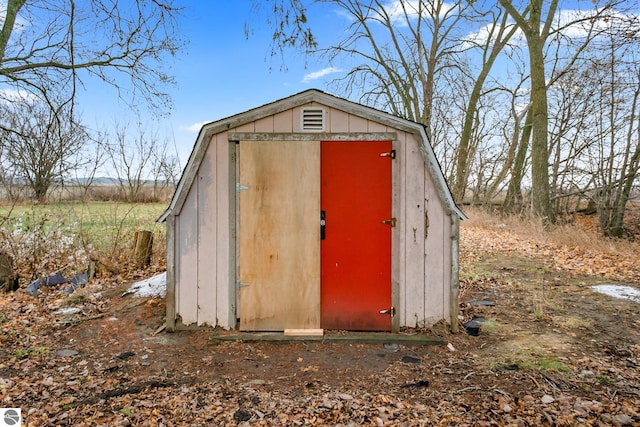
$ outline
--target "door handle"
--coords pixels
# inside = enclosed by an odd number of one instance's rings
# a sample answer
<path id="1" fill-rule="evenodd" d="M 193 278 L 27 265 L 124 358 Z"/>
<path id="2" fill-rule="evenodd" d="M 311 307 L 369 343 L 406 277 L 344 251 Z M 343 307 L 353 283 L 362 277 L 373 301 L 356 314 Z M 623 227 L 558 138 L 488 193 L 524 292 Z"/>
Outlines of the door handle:
<path id="1" fill-rule="evenodd" d="M 320 240 L 324 240 L 326 236 L 326 211 L 322 210 L 320 214 Z"/>

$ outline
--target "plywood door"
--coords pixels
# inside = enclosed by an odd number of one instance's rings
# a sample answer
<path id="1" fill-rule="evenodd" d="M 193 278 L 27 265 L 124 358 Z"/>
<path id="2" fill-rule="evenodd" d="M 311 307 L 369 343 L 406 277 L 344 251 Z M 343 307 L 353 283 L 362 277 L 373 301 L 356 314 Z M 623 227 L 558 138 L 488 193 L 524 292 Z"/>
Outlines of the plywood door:
<path id="1" fill-rule="evenodd" d="M 379 312 L 391 308 L 391 226 L 382 222 L 391 219 L 391 158 L 380 155 L 391 151 L 391 141 L 361 142 L 344 142 L 326 141 L 321 144 L 321 208 L 325 213 L 325 224 L 324 237 L 321 243 L 321 326 L 326 329 L 367 330 L 391 330 L 391 316 Z"/>
<path id="2" fill-rule="evenodd" d="M 239 183 L 244 189 L 239 192 L 239 301 L 240 329 L 257 331 L 280 330 L 291 328 L 320 328 L 320 234 L 319 221 L 320 199 L 320 142 L 279 141 L 275 142 L 241 141 L 239 149 Z"/>

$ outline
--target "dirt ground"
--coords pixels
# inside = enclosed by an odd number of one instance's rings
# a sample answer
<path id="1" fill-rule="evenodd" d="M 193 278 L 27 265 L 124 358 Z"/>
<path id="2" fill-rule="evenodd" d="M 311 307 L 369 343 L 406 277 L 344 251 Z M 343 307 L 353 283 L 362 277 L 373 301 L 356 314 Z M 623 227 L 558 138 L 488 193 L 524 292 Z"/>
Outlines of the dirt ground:
<path id="1" fill-rule="evenodd" d="M 220 342 L 212 338 L 217 331 L 158 332 L 164 322 L 164 299 L 121 296 L 128 285 L 94 285 L 67 297 L 54 290 L 32 297 L 21 291 L 0 296 L 0 407 L 21 407 L 24 425 L 123 426 L 295 425 L 512 426 L 640 426 L 640 303 L 592 292 L 591 285 L 606 283 L 640 287 L 637 277 L 640 262 L 637 249 L 623 256 L 568 249 L 514 235 L 508 226 L 498 223 L 462 227 L 461 243 L 461 323 L 475 317 L 485 318 L 478 335 L 450 334 L 443 324 L 428 330 L 408 330 L 403 332 L 441 335 L 449 345 L 434 346 L 328 343 L 258 343 Z M 598 263 L 594 259 L 605 260 L 603 268 L 613 268 L 607 276 L 591 272 Z M 58 309 L 68 306 L 80 308 L 79 314 L 56 314 Z M 474 305 L 472 301 L 490 301 L 496 305 Z"/>

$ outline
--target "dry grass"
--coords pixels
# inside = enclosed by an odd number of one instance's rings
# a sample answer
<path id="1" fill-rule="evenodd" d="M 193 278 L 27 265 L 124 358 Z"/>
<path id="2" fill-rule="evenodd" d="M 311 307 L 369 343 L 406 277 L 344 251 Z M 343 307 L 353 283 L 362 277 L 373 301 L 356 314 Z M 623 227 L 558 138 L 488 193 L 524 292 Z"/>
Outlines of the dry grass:
<path id="1" fill-rule="evenodd" d="M 569 315 L 564 316 L 552 316 L 551 319 L 554 324 L 560 327 L 570 329 L 591 329 L 595 327 L 595 322 L 593 319 L 586 317 L 581 317 Z"/>
<path id="2" fill-rule="evenodd" d="M 56 204 L 0 206 L 0 249 L 9 254 L 13 260 L 13 267 L 18 273 L 22 282 L 28 282 L 36 278 L 60 271 L 69 276 L 81 271 L 85 271 L 92 262 L 99 271 L 114 274 L 128 273 L 134 270 L 132 259 L 133 241 L 136 230 L 151 230 L 154 236 L 152 262 L 154 268 L 162 269 L 166 261 L 166 246 L 165 225 L 156 223 L 157 219 L 167 206 L 162 203 L 148 204 L 137 204 L 114 202 L 93 202 L 91 203 L 60 203 Z"/>
<path id="3" fill-rule="evenodd" d="M 92 184 L 87 186 L 79 185 L 51 186 L 47 196 L 47 203 L 52 204 L 64 202 L 80 202 L 84 203 L 95 202 L 145 203 L 166 203 L 170 201 L 175 190 L 175 185 L 157 185 L 145 184 L 140 187 L 135 195 L 128 194 L 126 187 L 114 184 Z M 5 205 L 17 204 L 21 205 L 33 203 L 32 192 L 28 186 L 22 185 L 13 185 L 9 193 L 6 187 L 0 186 L 0 203 Z"/>
<path id="4" fill-rule="evenodd" d="M 527 237 L 529 239 L 559 247 L 588 249 L 613 255 L 635 253 L 640 253 L 640 243 L 629 240 L 605 238 L 599 231 L 597 227 L 597 220 L 596 216 L 581 217 L 579 222 L 560 224 L 545 227 L 541 219 L 532 217 L 523 217 L 515 215 L 503 216 L 491 213 L 481 208 L 468 208 L 464 210 L 469 219 L 463 222 L 463 227 L 492 228 L 499 228 L 514 234 Z"/>
<path id="5" fill-rule="evenodd" d="M 509 331 L 509 327 L 503 324 L 492 318 L 488 318 L 482 323 L 480 328 L 482 334 L 489 335 L 495 335 L 499 336 L 504 334 Z"/>

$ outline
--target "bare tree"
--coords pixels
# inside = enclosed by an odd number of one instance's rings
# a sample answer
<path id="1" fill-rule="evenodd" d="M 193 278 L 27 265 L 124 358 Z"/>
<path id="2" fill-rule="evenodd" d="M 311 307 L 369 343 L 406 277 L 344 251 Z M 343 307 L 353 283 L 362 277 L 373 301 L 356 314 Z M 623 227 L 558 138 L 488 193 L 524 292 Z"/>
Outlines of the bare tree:
<path id="1" fill-rule="evenodd" d="M 129 124 L 116 124 L 114 134 L 106 137 L 114 139 L 105 143 L 109 159 L 113 168 L 112 173 L 116 174 L 118 186 L 129 202 L 138 201 L 142 189 L 150 173 L 149 166 L 152 160 L 152 156 L 155 151 L 157 136 L 153 134 L 149 135 L 146 130 L 139 125 L 133 130 Z"/>
<path id="2" fill-rule="evenodd" d="M 168 106 L 169 97 L 162 89 L 165 84 L 172 82 L 172 78 L 166 73 L 163 59 L 167 54 L 174 55 L 183 44 L 176 30 L 175 18 L 179 11 L 173 4 L 173 0 L 142 0 L 127 2 L 104 0 L 91 0 L 79 2 L 75 0 L 8 0 L 4 11 L 0 5 L 0 14 L 5 14 L 0 29 L 0 87 L 29 94 L 54 108 L 69 102 L 75 98 L 77 87 L 90 78 L 97 78 L 115 87 L 122 98 L 134 105 L 137 96 L 144 98 L 161 111 Z M 7 93 L 0 91 L 0 97 Z"/>
<path id="3" fill-rule="evenodd" d="M 13 178 L 26 181 L 32 190 L 36 200 L 44 202 L 54 181 L 62 181 L 76 165 L 72 160 L 76 154 L 87 140 L 87 134 L 84 127 L 72 120 L 67 107 L 62 107 L 53 111 L 48 105 L 26 99 L 6 106 L 0 131 L 0 144 L 5 162 L 4 169 L 10 171 Z"/>
<path id="4" fill-rule="evenodd" d="M 637 181 L 640 173 L 640 70 L 638 54 L 638 40 L 626 34 L 638 34 L 640 27 L 636 21 L 634 31 L 610 34 L 608 50 L 600 46 L 592 63 L 587 77 L 590 84 L 594 86 L 594 100 L 597 106 L 597 113 L 591 123 L 597 131 L 594 136 L 595 148 L 591 168 L 594 178 L 594 187 L 593 196 L 599 217 L 600 225 L 606 235 L 620 237 L 624 235 L 624 215 L 627 204 L 631 197 L 633 187 Z M 611 27 L 619 29 L 623 26 L 619 24 Z"/>
<path id="5" fill-rule="evenodd" d="M 150 176 L 153 182 L 153 201 L 160 201 L 163 196 L 170 196 L 170 194 L 162 194 L 175 189 L 181 170 L 179 159 L 177 153 L 172 154 L 169 150 L 169 145 L 166 140 L 156 146 L 151 156 L 150 172 Z"/>
<path id="6" fill-rule="evenodd" d="M 590 76 L 591 72 L 584 62 L 580 61 L 555 81 L 549 89 L 549 100 L 550 120 L 549 125 L 550 185 L 553 196 L 552 200 L 554 212 L 563 215 L 568 215 L 580 208 L 580 202 L 584 197 L 593 181 L 590 172 L 585 174 L 584 161 L 584 156 L 595 140 L 594 133 L 593 119 L 598 113 L 598 106 L 595 100 L 599 98 L 598 87 L 591 82 Z"/>
<path id="7" fill-rule="evenodd" d="M 177 154 L 173 155 L 166 140 L 160 140 L 157 132 L 152 129 L 146 128 L 138 124 L 134 126 L 127 124 L 115 124 L 113 134 L 105 134 L 103 145 L 108 155 L 108 162 L 112 168 L 112 172 L 116 177 L 117 183 L 122 193 L 128 201 L 133 202 L 142 200 L 142 191 L 145 186 L 150 184 L 153 190 L 152 199 L 156 202 L 160 197 L 160 193 L 170 187 L 174 187 L 180 170 Z"/>
<path id="8" fill-rule="evenodd" d="M 80 152 L 76 153 L 74 162 L 77 166 L 74 170 L 75 175 L 74 179 L 74 183 L 81 191 L 81 201 L 86 202 L 89 198 L 91 189 L 95 183 L 95 179 L 98 172 L 102 170 L 104 166 L 108 163 L 106 147 L 102 143 L 102 139 L 101 135 L 92 133 L 86 144 Z"/>
<path id="9" fill-rule="evenodd" d="M 472 139 L 474 132 L 475 119 L 478 112 L 478 105 L 481 100 L 486 81 L 493 66 L 504 48 L 517 31 L 517 27 L 513 25 L 508 25 L 507 19 L 509 15 L 499 8 L 486 13 L 493 18 L 485 28 L 486 34 L 482 34 L 478 41 L 471 40 L 467 43 L 473 43 L 481 52 L 481 64 L 480 71 L 473 80 L 473 84 L 467 104 L 464 109 L 465 114 L 456 157 L 456 171 L 453 183 L 453 191 L 454 197 L 458 202 L 463 200 L 469 179 L 470 167 L 473 160 L 473 156 L 476 151 Z"/>
<path id="10" fill-rule="evenodd" d="M 461 52 L 466 47 L 461 44 L 462 30 L 467 22 L 478 16 L 469 3 L 461 0 L 452 3 L 438 0 L 412 2 L 401 0 L 395 2 L 347 0 L 333 0 L 328 2 L 348 15 L 353 20 L 345 32 L 345 37 L 337 44 L 321 50 L 332 60 L 341 56 L 358 57 L 359 63 L 349 71 L 343 80 L 348 93 L 360 92 L 359 98 L 363 102 L 425 125 L 432 136 L 433 144 L 437 145 L 441 142 L 440 135 L 433 135 L 432 118 L 439 102 L 438 85 L 449 67 L 454 67 Z"/>
<path id="11" fill-rule="evenodd" d="M 517 5 L 508 0 L 499 0 L 500 4 L 507 10 L 525 37 L 529 59 L 530 86 L 531 163 L 532 205 L 533 213 L 550 222 L 555 221 L 555 213 L 553 209 L 549 172 L 549 110 L 548 89 L 579 60 L 581 54 L 602 31 L 602 23 L 606 23 L 615 12 L 614 8 L 619 2 L 594 2 L 589 10 L 576 12 L 573 16 L 566 16 L 556 19 L 560 10 L 558 0 L 525 0 L 523 12 L 517 11 Z M 552 67 L 550 78 L 547 78 L 546 67 Z M 555 51 L 551 48 L 551 44 L 555 45 Z"/>

